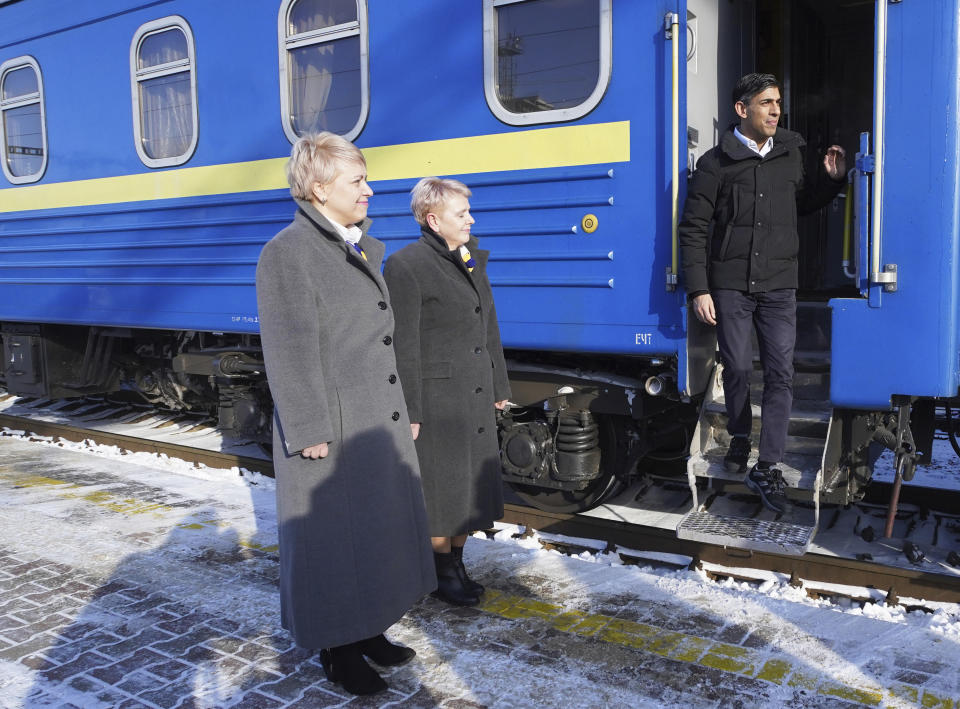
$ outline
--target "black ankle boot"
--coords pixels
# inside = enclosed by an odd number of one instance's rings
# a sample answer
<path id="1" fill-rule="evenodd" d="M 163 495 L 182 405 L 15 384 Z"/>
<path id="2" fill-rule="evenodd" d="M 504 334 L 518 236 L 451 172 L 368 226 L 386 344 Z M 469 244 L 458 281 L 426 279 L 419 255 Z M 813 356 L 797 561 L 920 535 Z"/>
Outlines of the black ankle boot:
<path id="1" fill-rule="evenodd" d="M 411 648 L 389 642 L 384 635 L 380 635 L 363 640 L 358 643 L 361 652 L 380 666 L 392 666 L 404 664 L 415 656 L 416 652 Z"/>
<path id="2" fill-rule="evenodd" d="M 439 588 L 431 594 L 436 597 L 453 605 L 468 606 L 476 605 L 479 601 L 479 597 L 466 588 L 453 553 L 440 553 L 434 552 L 434 556 Z"/>
<path id="3" fill-rule="evenodd" d="M 470 578 L 467 573 L 462 560 L 463 554 L 463 547 L 452 546 L 451 551 L 458 566 L 461 576 L 468 591 L 476 595 L 482 595 L 485 590 L 484 586 Z"/>
<path id="4" fill-rule="evenodd" d="M 347 691 L 355 695 L 364 695 L 373 694 L 387 688 L 387 684 L 365 661 L 358 642 L 320 651 L 320 660 L 325 673 L 328 679 L 339 684 Z"/>

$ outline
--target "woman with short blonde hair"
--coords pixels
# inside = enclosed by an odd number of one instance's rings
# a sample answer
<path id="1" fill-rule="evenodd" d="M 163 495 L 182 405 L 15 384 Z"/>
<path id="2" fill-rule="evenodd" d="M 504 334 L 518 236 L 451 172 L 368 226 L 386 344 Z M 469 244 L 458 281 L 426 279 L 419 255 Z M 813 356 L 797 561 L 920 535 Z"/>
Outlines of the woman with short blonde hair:
<path id="1" fill-rule="evenodd" d="M 362 152 L 340 136 L 326 133 L 302 137 L 294 146 L 286 172 L 298 209 L 293 221 L 263 247 L 256 274 L 260 329 L 269 386 L 275 405 L 273 446 L 279 524 L 281 620 L 300 648 L 320 649 L 320 661 L 329 679 L 355 694 L 371 694 L 388 686 L 364 658 L 383 666 L 405 663 L 415 654 L 412 649 L 390 643 L 382 633 L 436 585 L 416 454 L 392 345 L 394 318 L 380 268 L 385 245 L 367 235 L 370 190 Z"/>
<path id="2" fill-rule="evenodd" d="M 475 605 L 485 588 L 467 575 L 463 562 L 463 548 L 470 531 L 488 528 L 504 514 L 496 410 L 505 408 L 510 392 L 491 288 L 486 272 L 488 254 L 471 234 L 470 189 L 457 180 L 426 177 L 412 189 L 411 208 L 422 232 L 419 240 L 389 257 L 384 271 L 397 320 L 394 337 L 399 369 L 419 458 L 438 583 L 437 597 L 455 605 Z"/>
<path id="3" fill-rule="evenodd" d="M 472 197 L 472 193 L 466 185 L 459 181 L 451 179 L 443 179 L 436 177 L 428 177 L 420 180 L 411 191 L 411 209 L 415 219 L 422 227 L 427 225 L 427 215 L 431 212 L 436 212 L 445 204 L 450 196 L 458 194 L 466 198 Z"/>
<path id="4" fill-rule="evenodd" d="M 339 165 L 343 164 L 356 163 L 366 168 L 366 163 L 363 154 L 355 145 L 338 135 L 328 132 L 317 134 L 309 134 L 301 138 L 294 144 L 285 168 L 291 194 L 296 199 L 310 201 L 313 197 L 313 188 L 315 184 L 328 184 L 334 179 Z"/>

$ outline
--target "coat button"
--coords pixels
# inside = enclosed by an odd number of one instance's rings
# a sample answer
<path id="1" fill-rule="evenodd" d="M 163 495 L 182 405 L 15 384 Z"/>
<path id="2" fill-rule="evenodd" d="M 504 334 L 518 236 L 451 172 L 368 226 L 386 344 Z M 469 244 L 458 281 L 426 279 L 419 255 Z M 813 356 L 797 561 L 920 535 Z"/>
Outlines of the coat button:
<path id="1" fill-rule="evenodd" d="M 480 434 L 484 433 L 484 427 L 479 427 L 478 430 L 478 434 Z"/>
<path id="2" fill-rule="evenodd" d="M 378 304 L 379 309 L 384 310 L 388 309 L 387 308 L 387 304 L 383 301 L 379 301 Z"/>
<path id="3" fill-rule="evenodd" d="M 384 345 L 388 346 L 392 344 L 392 337 L 388 335 L 382 339 Z"/>
<path id="4" fill-rule="evenodd" d="M 400 413 L 396 411 L 392 413 L 392 417 L 391 417 L 393 421 L 398 421 L 400 417 Z"/>
<path id="5" fill-rule="evenodd" d="M 475 313 L 479 313 L 481 312 L 481 308 L 480 306 L 476 306 L 475 309 Z"/>
<path id="6" fill-rule="evenodd" d="M 475 393 L 480 393 L 484 390 L 483 389 L 482 387 L 478 387 L 475 389 Z"/>
<path id="7" fill-rule="evenodd" d="M 389 374 L 388 380 L 390 384 L 395 384 L 397 381 L 397 377 L 395 374 L 391 374 L 390 376 Z"/>
<path id="8" fill-rule="evenodd" d="M 478 346 L 476 347 L 475 347 L 474 351 L 476 354 L 480 354 L 482 351 L 482 347 Z"/>

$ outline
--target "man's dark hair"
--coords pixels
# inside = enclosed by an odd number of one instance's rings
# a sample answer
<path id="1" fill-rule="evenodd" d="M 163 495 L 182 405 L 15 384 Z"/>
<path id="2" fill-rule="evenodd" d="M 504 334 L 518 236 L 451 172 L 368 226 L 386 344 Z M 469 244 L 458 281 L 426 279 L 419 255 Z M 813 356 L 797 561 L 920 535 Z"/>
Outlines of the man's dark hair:
<path id="1" fill-rule="evenodd" d="M 780 83 L 774 75 L 762 73 L 752 73 L 744 76 L 739 80 L 733 90 L 732 94 L 733 104 L 742 101 L 745 105 L 749 104 L 753 97 L 772 87 L 782 90 Z"/>

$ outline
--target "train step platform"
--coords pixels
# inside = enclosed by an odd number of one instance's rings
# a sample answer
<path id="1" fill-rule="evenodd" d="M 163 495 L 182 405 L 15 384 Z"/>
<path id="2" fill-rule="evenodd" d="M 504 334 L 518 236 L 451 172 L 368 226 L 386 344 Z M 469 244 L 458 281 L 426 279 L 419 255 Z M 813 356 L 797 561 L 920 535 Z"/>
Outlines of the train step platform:
<path id="1" fill-rule="evenodd" d="M 687 471 L 693 498 L 692 508 L 677 525 L 677 537 L 752 550 L 803 555 L 809 548 L 818 529 L 823 455 L 833 412 L 829 404 L 829 311 L 818 304 L 802 304 L 798 310 L 798 321 L 806 323 L 798 332 L 798 348 L 795 354 L 794 400 L 789 424 L 786 452 L 779 466 L 787 486 L 785 493 L 791 504 L 785 513 L 777 515 L 758 504 L 753 516 L 743 517 L 741 501 L 745 495 L 754 495 L 745 486 L 743 473 L 729 473 L 722 462 L 732 439 L 726 430 L 727 420 L 722 382 L 722 365 L 718 363 L 711 378 L 691 445 Z M 756 359 L 750 385 L 752 408 L 752 449 L 747 469 L 756 463 L 761 421 L 762 372 Z"/>

